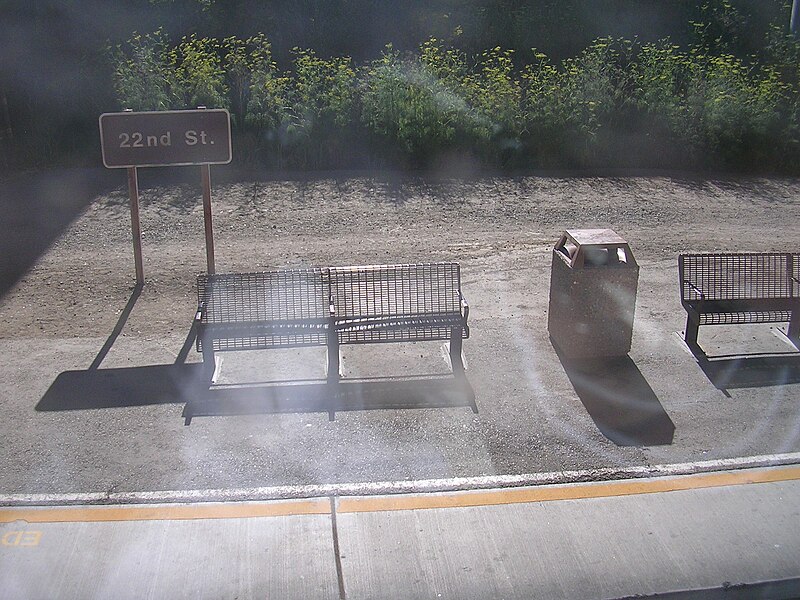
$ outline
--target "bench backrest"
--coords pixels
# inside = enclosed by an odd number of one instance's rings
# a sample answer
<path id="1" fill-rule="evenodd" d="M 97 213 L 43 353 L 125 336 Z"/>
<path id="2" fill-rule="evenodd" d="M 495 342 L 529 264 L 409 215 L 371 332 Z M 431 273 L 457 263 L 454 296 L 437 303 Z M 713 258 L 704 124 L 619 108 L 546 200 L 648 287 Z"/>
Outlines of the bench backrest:
<path id="1" fill-rule="evenodd" d="M 204 275 L 198 276 L 198 303 L 206 302 L 202 321 L 210 323 L 222 323 L 264 321 L 285 321 L 328 318 L 328 312 L 330 288 L 326 274 L 327 269 L 309 268 L 279 270 L 255 273 Z"/>
<path id="2" fill-rule="evenodd" d="M 331 295 L 336 309 L 337 318 L 361 317 L 406 316 L 425 314 L 451 314 L 460 312 L 460 268 L 458 263 L 428 263 L 421 264 L 339 267 L 330 268 Z"/>
<path id="3" fill-rule="evenodd" d="M 786 253 L 737 253 L 733 254 L 688 254 L 679 256 L 679 271 L 681 287 L 681 301 L 700 300 L 700 289 L 706 300 L 738 300 L 792 298 L 800 297 L 800 254 Z"/>

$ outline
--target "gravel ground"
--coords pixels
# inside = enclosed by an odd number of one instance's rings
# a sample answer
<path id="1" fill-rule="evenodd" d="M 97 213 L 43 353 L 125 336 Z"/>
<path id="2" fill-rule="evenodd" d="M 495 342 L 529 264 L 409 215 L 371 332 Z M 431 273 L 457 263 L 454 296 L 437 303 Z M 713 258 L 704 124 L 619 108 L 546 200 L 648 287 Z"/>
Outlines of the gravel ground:
<path id="1" fill-rule="evenodd" d="M 351 410 L 333 415 L 295 395 L 291 402 L 246 383 L 322 377 L 323 356 L 313 350 L 224 355 L 216 412 L 229 413 L 226 401 L 262 390 L 247 402 L 249 415 L 201 417 L 185 427 L 181 415 L 185 402 L 198 393 L 196 351 L 187 349 L 196 302 L 195 277 L 206 265 L 199 186 L 140 172 L 145 288 L 135 295 L 128 200 L 124 174 L 87 172 L 31 175 L 2 185 L 8 262 L 0 308 L 0 373 L 8 384 L 0 394 L 4 454 L 0 493 L 140 491 L 403 480 L 609 468 L 800 451 L 800 412 L 797 362 L 761 384 L 715 385 L 677 339 L 684 319 L 675 282 L 678 252 L 797 250 L 800 179 L 696 177 L 674 175 L 477 177 L 470 180 L 408 175 L 329 174 L 282 180 L 226 179 L 214 185 L 213 198 L 217 272 L 251 271 L 284 266 L 365 264 L 447 260 L 461 262 L 473 334 L 463 345 L 478 412 L 465 405 L 436 405 L 435 393 L 402 382 L 392 399 L 423 406 L 398 408 L 379 394 L 360 398 Z M 588 374 L 562 363 L 546 335 L 551 248 L 564 229 L 609 227 L 628 240 L 641 267 L 633 349 L 624 361 Z M 350 346 L 342 352 L 347 377 L 447 372 L 437 344 L 391 345 L 368 350 Z M 722 353 L 797 352 L 781 342 L 777 328 L 701 333 L 701 343 Z M 632 419 L 633 440 L 614 439 L 612 424 Z M 634 422 L 646 404 L 650 421 Z"/>

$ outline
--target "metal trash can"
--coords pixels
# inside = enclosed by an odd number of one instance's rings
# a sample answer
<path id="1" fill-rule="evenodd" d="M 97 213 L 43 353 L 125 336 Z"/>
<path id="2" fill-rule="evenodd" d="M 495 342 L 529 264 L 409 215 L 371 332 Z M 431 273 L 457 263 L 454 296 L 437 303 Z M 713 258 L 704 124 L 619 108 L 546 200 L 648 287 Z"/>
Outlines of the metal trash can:
<path id="1" fill-rule="evenodd" d="M 637 289 L 639 268 L 626 241 L 610 229 L 566 230 L 553 250 L 549 302 L 548 329 L 551 339 L 566 358 L 600 358 L 626 355 L 630 351 Z"/>

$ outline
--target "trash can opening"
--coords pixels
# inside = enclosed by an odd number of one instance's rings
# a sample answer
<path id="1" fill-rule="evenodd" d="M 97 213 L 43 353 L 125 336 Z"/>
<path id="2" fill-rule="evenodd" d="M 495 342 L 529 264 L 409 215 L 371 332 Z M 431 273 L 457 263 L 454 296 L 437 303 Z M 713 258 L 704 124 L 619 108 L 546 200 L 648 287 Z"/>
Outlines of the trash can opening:
<path id="1" fill-rule="evenodd" d="M 608 264 L 611 260 L 611 254 L 608 248 L 586 247 L 585 250 L 584 266 L 603 266 Z"/>
<path id="2" fill-rule="evenodd" d="M 559 245 L 559 251 L 570 259 L 574 258 L 578 248 L 576 244 L 566 241 Z"/>
<path id="3" fill-rule="evenodd" d="M 588 246 L 584 248 L 584 266 L 588 267 L 595 266 L 627 265 L 629 261 L 628 258 L 628 253 L 624 247 L 596 247 Z"/>

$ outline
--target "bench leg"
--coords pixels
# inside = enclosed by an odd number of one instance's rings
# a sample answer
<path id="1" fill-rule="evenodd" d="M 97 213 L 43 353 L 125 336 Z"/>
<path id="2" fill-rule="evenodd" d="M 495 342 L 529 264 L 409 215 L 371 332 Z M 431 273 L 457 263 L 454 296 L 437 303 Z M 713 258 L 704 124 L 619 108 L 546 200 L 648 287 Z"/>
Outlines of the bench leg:
<path id="1" fill-rule="evenodd" d="M 190 426 L 193 416 L 191 409 L 191 403 L 187 403 L 182 416 L 184 417 L 184 426 Z"/>
<path id="2" fill-rule="evenodd" d="M 790 319 L 787 331 L 787 337 L 792 341 L 794 345 L 800 348 L 800 311 L 793 311 Z"/>
<path id="3" fill-rule="evenodd" d="M 451 332 L 449 344 L 449 351 L 451 363 L 454 375 L 458 378 L 463 378 L 465 375 L 465 370 L 462 358 L 462 328 L 459 327 L 451 329 Z"/>
<path id="4" fill-rule="evenodd" d="M 339 381 L 340 358 L 339 353 L 339 345 L 337 332 L 334 328 L 328 329 L 327 340 L 327 379 L 328 383 L 335 383 Z"/>
<path id="5" fill-rule="evenodd" d="M 212 381 L 216 370 L 215 350 L 214 352 L 213 340 L 210 336 L 204 335 L 201 331 L 201 338 L 203 362 L 203 371 Z"/>
<path id="6" fill-rule="evenodd" d="M 685 343 L 692 349 L 700 349 L 697 341 L 698 337 L 699 323 L 699 316 L 688 313 L 685 332 Z"/>
<path id="7" fill-rule="evenodd" d="M 204 372 L 212 381 L 216 370 L 216 365 L 215 352 L 212 350 L 203 350 L 203 358 Z"/>

